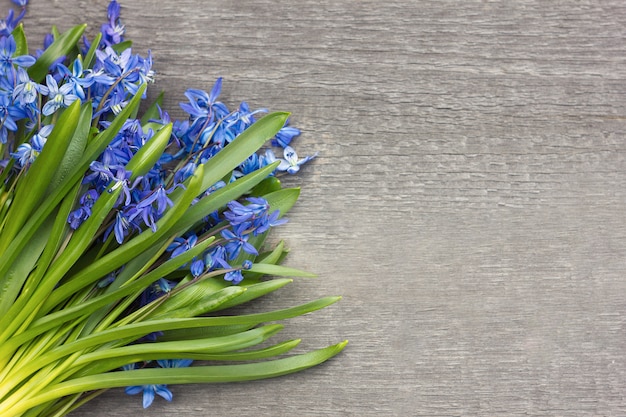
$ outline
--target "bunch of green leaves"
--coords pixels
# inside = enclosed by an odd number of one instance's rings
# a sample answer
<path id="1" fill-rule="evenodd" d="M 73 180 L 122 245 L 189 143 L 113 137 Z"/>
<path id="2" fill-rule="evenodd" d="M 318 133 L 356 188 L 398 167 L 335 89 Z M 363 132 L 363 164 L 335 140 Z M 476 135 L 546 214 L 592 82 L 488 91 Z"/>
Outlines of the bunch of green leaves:
<path id="1" fill-rule="evenodd" d="M 243 272 L 244 282 L 236 286 L 223 280 L 224 269 L 194 277 L 180 268 L 218 241 L 220 224 L 205 232 L 201 227 L 207 215 L 244 196 L 261 196 L 283 216 L 299 197 L 299 189 L 285 188 L 272 174 L 277 162 L 243 176 L 210 194 L 204 192 L 218 181 L 230 178 L 234 169 L 269 140 L 285 125 L 288 113 L 271 113 L 259 119 L 205 164 L 200 164 L 191 177 L 170 196 L 173 206 L 157 222 L 156 232 L 148 229 L 117 245 L 112 239 L 100 239 L 114 214 L 113 208 L 123 188 L 113 180 L 93 205 L 91 216 L 74 231 L 66 221 L 84 187 L 82 181 L 91 163 L 98 157 L 117 134 L 127 119 L 136 118 L 145 84 L 104 129 L 93 122 L 93 105 L 79 100 L 54 115 L 55 124 L 45 146 L 29 168 L 11 178 L 8 166 L 0 173 L 0 416 L 63 416 L 108 388 L 134 385 L 204 383 L 243 381 L 279 376 L 311 367 L 331 358 L 343 349 L 345 342 L 306 353 L 276 359 L 299 344 L 299 340 L 288 340 L 273 344 L 263 343 L 282 329 L 282 325 L 272 323 L 318 310 L 336 302 L 340 297 L 324 298 L 293 307 L 264 313 L 229 315 L 223 311 L 277 290 L 293 281 L 289 277 L 307 277 L 311 274 L 281 265 L 287 252 L 282 241 L 256 256 L 244 254 L 237 261 L 252 260 L 252 266 Z M 134 155 L 126 168 L 133 173 L 131 180 L 148 172 L 160 158 L 170 140 L 172 124 L 156 125 L 148 121 L 158 108 L 153 104 L 142 119 L 145 128 L 157 129 L 153 137 Z M 29 70 L 32 79 L 43 80 L 49 67 L 61 56 L 77 56 L 77 43 L 86 26 L 78 26 L 60 35 Z M 122 366 L 138 362 L 182 358 L 207 361 L 205 365 L 186 368 L 151 368 L 120 371 Z M 178 284 L 163 296 L 138 309 L 136 301 L 146 289 L 162 278 L 175 280 Z M 174 239 L 194 230 L 203 230 L 195 247 L 172 259 L 165 252 Z M 13 32 L 20 51 L 27 51 L 26 39 L 21 26 Z M 142 337 L 158 331 L 163 335 L 152 343 L 137 343 Z M 15 136 L 13 147 L 27 140 L 22 126 Z M 268 233 L 253 237 L 255 247 L 262 247 Z M 114 271 L 121 271 L 109 286 L 100 285 Z M 92 60 L 88 53 L 83 62 Z"/>

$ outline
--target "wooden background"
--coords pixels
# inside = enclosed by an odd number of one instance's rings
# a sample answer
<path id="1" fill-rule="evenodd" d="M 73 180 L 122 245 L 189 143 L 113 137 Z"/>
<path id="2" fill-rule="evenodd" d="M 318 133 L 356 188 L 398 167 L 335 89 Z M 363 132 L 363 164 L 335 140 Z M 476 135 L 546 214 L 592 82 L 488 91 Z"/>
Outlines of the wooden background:
<path id="1" fill-rule="evenodd" d="M 288 323 L 283 338 L 303 336 L 302 351 L 349 339 L 347 350 L 331 362 L 303 373 L 267 381 L 213 386 L 177 386 L 172 405 L 158 398 L 149 410 L 143 412 L 140 399 L 114 389 L 73 417 L 136 416 L 626 416 L 626 258 L 626 144 L 626 4 L 620 0 L 592 1 L 329 1 L 121 0 L 124 22 L 138 52 L 153 51 L 158 78 L 152 92 L 167 91 L 166 107 L 176 116 L 183 116 L 177 105 L 187 87 L 210 89 L 216 77 L 224 76 L 223 101 L 233 106 L 246 99 L 252 106 L 293 111 L 292 122 L 304 131 L 296 143 L 301 154 L 319 151 L 320 157 L 289 183 L 303 186 L 302 198 L 279 234 L 292 249 L 288 264 L 317 272 L 320 278 L 300 281 L 250 308 L 254 311 L 295 304 L 323 295 L 344 295 L 342 303 Z M 92 35 L 106 16 L 106 0 L 33 0 L 25 22 L 32 46 L 52 23 L 63 29 L 88 21 Z"/>

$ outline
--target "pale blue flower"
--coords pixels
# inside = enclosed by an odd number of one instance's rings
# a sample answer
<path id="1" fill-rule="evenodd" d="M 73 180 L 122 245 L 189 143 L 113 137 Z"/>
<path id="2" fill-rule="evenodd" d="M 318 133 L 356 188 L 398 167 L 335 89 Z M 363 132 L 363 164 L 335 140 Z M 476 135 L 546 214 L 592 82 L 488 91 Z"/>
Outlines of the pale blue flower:
<path id="1" fill-rule="evenodd" d="M 290 174 L 294 174 L 298 172 L 300 168 L 300 166 L 316 157 L 317 153 L 311 156 L 299 159 L 297 154 L 295 150 L 289 146 L 284 148 L 284 159 L 279 159 L 280 163 L 276 170 L 282 171 L 286 171 Z"/>
<path id="2" fill-rule="evenodd" d="M 43 107 L 42 113 L 47 116 L 51 115 L 59 109 L 67 107 L 80 97 L 74 94 L 73 87 L 69 82 L 59 87 L 55 79 L 49 73 L 46 77 L 46 82 L 48 90 L 48 94 L 49 99 Z"/>

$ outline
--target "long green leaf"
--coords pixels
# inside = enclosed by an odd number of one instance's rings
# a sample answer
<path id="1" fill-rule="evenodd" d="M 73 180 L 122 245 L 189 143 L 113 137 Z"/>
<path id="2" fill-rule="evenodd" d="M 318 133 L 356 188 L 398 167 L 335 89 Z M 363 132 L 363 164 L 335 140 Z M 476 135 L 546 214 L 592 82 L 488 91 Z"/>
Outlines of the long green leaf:
<path id="1" fill-rule="evenodd" d="M 45 248 L 53 226 L 54 219 L 50 218 L 41 228 L 38 234 L 34 236 L 27 246 L 27 250 L 22 251 L 14 262 L 9 266 L 8 270 L 4 275 L 0 276 L 0 322 L 4 323 L 10 319 L 6 314 L 17 297 L 30 272 L 34 267 Z"/>
<path id="2" fill-rule="evenodd" d="M 214 354 L 235 351 L 257 345 L 263 342 L 283 329 L 284 325 L 274 324 L 264 326 L 233 335 L 203 339 L 164 342 L 142 343 L 115 348 L 99 350 L 82 355 L 74 364 L 76 366 L 86 365 L 93 361 L 114 358 L 122 356 L 136 355 L 140 357 L 144 354 L 150 354 L 162 355 L 161 358 L 166 358 L 169 353 L 197 353 Z M 50 359 L 46 357 L 46 362 Z"/>
<path id="3" fill-rule="evenodd" d="M 62 113 L 49 136 L 45 146 L 40 154 L 32 164 L 25 176 L 18 183 L 15 197 L 7 216 L 7 221 L 2 233 L 0 243 L 0 254 L 5 251 L 33 211 L 40 203 L 45 191 L 49 185 L 50 172 L 54 172 L 60 164 L 72 138 L 78 124 L 80 115 L 80 101 L 77 100 Z"/>
<path id="4" fill-rule="evenodd" d="M 11 264 L 11 260 L 19 253 L 33 236 L 41 225 L 48 217 L 59 203 L 78 181 L 79 182 L 92 161 L 96 159 L 111 141 L 122 127 L 129 115 L 140 103 L 142 93 L 147 85 L 143 84 L 139 89 L 137 94 L 113 121 L 108 128 L 103 131 L 91 140 L 80 161 L 74 168 L 69 175 L 55 191 L 54 193 L 48 196 L 29 219 L 20 232 L 11 242 L 8 248 L 4 251 L 0 251 L 0 276 L 6 273 L 6 271 Z"/>
<path id="5" fill-rule="evenodd" d="M 283 266 L 279 265 L 275 265 L 264 263 L 254 263 L 249 271 L 265 275 L 282 276 L 310 277 L 316 277 L 316 275 L 308 272 L 293 268 Z"/>
<path id="6" fill-rule="evenodd" d="M 75 48 L 87 25 L 84 24 L 76 26 L 57 37 L 56 37 L 54 41 L 27 71 L 31 79 L 36 82 L 41 83 L 47 74 L 50 67 L 59 57 L 67 55 Z"/>
<path id="7" fill-rule="evenodd" d="M 82 105 L 76 129 L 72 138 L 54 175 L 50 181 L 47 190 L 47 195 L 56 192 L 63 182 L 70 174 L 79 163 L 83 155 L 87 145 L 89 137 L 93 111 L 91 100 Z"/>
<path id="8" fill-rule="evenodd" d="M 250 361 L 271 358 L 288 352 L 296 347 L 300 344 L 301 339 L 294 339 L 278 343 L 274 345 L 259 349 L 234 352 L 218 353 L 176 352 L 170 352 L 165 355 L 159 352 L 153 353 L 142 352 L 141 354 L 136 354 L 124 356 L 117 356 L 117 358 L 98 361 L 92 360 L 78 372 L 71 376 L 75 378 L 111 371 L 118 369 L 125 365 L 145 361 L 168 359 L 187 359 L 207 361 Z"/>
<path id="9" fill-rule="evenodd" d="M 22 23 L 20 23 L 12 32 L 16 45 L 16 49 L 14 55 L 16 56 L 20 56 L 28 54 L 28 47 Z"/>
<path id="10" fill-rule="evenodd" d="M 121 266 L 145 250 L 149 248 L 168 232 L 170 224 L 174 224 L 185 214 L 194 198 L 199 193 L 203 166 L 199 166 L 197 170 L 198 174 L 189 184 L 182 197 L 175 204 L 157 223 L 157 232 L 145 231 L 85 268 L 74 276 L 65 284 L 54 291 L 46 301 L 42 311 L 46 313 L 61 301 L 66 299 L 79 290 L 97 281 L 102 277 Z"/>
<path id="11" fill-rule="evenodd" d="M 122 191 L 121 187 L 114 189 L 110 188 L 102 193 L 92 208 L 92 214 L 74 233 L 62 256 L 56 259 L 43 280 L 33 294 L 22 293 L 18 299 L 7 312 L 7 317 L 12 319 L 0 335 L 0 341 L 4 341 L 15 332 L 17 328 L 27 322 L 27 317 L 32 317 L 42 308 L 43 302 L 67 271 L 84 251 L 91 241 L 104 219 L 108 214 Z"/>
<path id="12" fill-rule="evenodd" d="M 246 291 L 238 297 L 222 304 L 216 309 L 213 311 L 218 311 L 233 307 L 242 304 L 270 293 L 279 289 L 294 281 L 292 279 L 274 279 L 253 284 L 245 285 Z"/>
<path id="13" fill-rule="evenodd" d="M 45 316 L 33 322 L 30 328 L 24 334 L 19 336 L 23 342 L 30 339 L 24 339 L 25 337 L 32 338 L 52 328 L 59 326 L 63 323 L 72 319 L 82 316 L 91 315 L 100 308 L 132 294 L 146 287 L 160 278 L 179 268 L 183 264 L 187 263 L 195 256 L 199 255 L 214 239 L 209 239 L 200 243 L 193 248 L 177 257 L 170 259 L 135 281 L 129 283 L 111 292 L 91 299 L 77 305 L 71 306 Z"/>
<path id="14" fill-rule="evenodd" d="M 191 328 L 199 328 L 211 326 L 254 325 L 265 322 L 276 321 L 295 317 L 321 309 L 339 301 L 342 297 L 327 297 L 293 307 L 269 312 L 235 316 L 206 317 L 198 318 L 152 320 L 130 324 L 114 328 L 90 335 L 72 343 L 71 351 L 79 351 L 89 347 L 116 341 L 120 339 L 135 337 L 139 338 L 152 332 Z M 12 352 L 23 343 L 31 338 L 28 334 L 23 333 L 13 337 L 0 345 L 0 358 Z"/>
<path id="15" fill-rule="evenodd" d="M 136 178 L 145 174 L 150 170 L 159 159 L 168 143 L 172 132 L 172 124 L 170 123 L 161 128 L 153 137 L 142 146 L 124 168 L 132 172 L 132 175 L 130 181 L 134 181 Z"/>
<path id="16" fill-rule="evenodd" d="M 255 380 L 276 377 L 300 371 L 322 363 L 340 353 L 348 342 L 344 341 L 335 345 L 303 354 L 275 360 L 258 363 L 234 365 L 206 366 L 183 368 L 144 369 L 88 376 L 60 383 L 50 387 L 43 392 L 18 404 L 9 410 L 4 410 L 6 417 L 15 417 L 27 410 L 40 404 L 59 398 L 76 393 L 99 389 L 137 385 L 162 384 L 217 383 Z"/>

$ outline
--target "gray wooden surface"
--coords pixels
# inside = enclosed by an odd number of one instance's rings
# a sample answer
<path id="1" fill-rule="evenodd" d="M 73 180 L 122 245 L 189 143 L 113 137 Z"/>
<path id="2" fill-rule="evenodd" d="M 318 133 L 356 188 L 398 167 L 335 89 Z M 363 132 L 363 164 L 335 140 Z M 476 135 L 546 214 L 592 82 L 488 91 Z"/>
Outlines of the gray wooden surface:
<path id="1" fill-rule="evenodd" d="M 167 106 L 176 117 L 182 115 L 177 106 L 187 86 L 209 89 L 217 76 L 224 76 L 223 100 L 233 106 L 246 99 L 254 106 L 293 111 L 293 123 L 304 130 L 297 147 L 302 153 L 319 151 L 321 156 L 291 183 L 304 186 L 301 200 L 279 234 L 292 249 L 288 264 L 318 272 L 319 279 L 298 282 L 252 307 L 253 311 L 303 302 L 319 295 L 342 294 L 344 301 L 323 311 L 289 322 L 284 337 L 304 336 L 302 351 L 349 339 L 347 351 L 325 365 L 300 374 L 267 381 L 216 386 L 175 386 L 173 404 L 160 400 L 143 412 L 140 399 L 113 390 L 72 415 L 76 417 L 134 416 L 626 416 L 626 258 L 626 141 L 626 5 L 620 0 L 594 1 L 304 1 L 122 0 L 124 22 L 137 51 L 153 50 L 159 80 L 153 90 L 167 90 Z M 53 22 L 64 29 L 87 20 L 95 31 L 105 15 L 106 0 L 33 0 L 26 23 L 32 44 Z"/>

